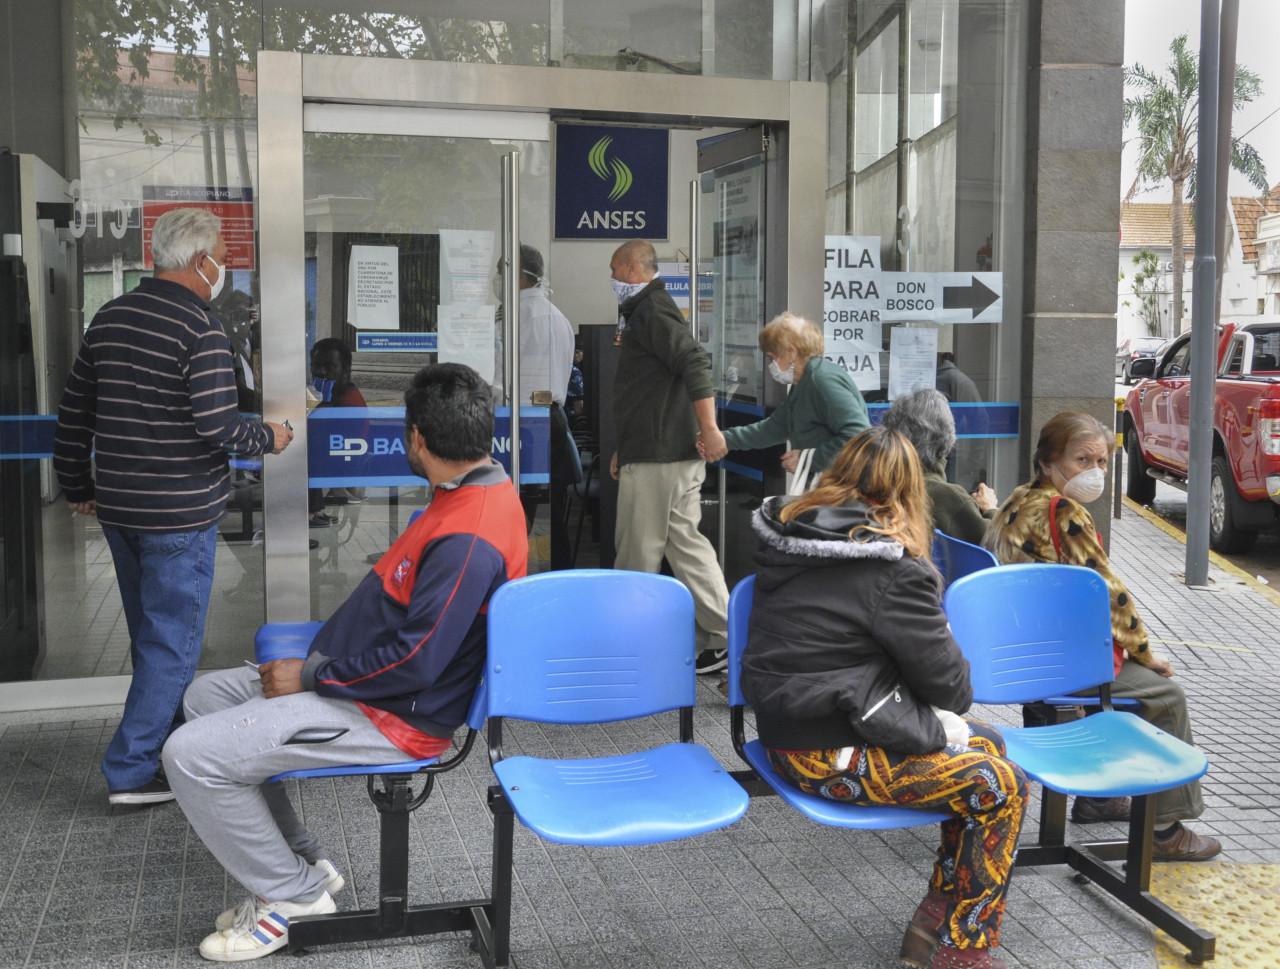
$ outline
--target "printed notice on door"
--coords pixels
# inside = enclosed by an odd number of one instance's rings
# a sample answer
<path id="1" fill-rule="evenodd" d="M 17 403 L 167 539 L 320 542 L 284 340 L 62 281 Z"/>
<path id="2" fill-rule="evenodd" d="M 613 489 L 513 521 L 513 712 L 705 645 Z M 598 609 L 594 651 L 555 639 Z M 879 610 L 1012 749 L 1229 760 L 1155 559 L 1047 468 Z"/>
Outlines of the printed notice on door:
<path id="1" fill-rule="evenodd" d="M 439 305 L 437 310 L 438 332 L 438 362 L 453 362 L 465 364 L 476 370 L 487 383 L 494 383 L 495 361 L 495 305 L 473 304 Z"/>
<path id="2" fill-rule="evenodd" d="M 398 267 L 398 248 L 393 246 L 373 246 L 353 245 L 351 249 L 348 276 L 348 301 L 347 312 L 348 322 L 357 329 L 393 331 L 400 329 Z"/>

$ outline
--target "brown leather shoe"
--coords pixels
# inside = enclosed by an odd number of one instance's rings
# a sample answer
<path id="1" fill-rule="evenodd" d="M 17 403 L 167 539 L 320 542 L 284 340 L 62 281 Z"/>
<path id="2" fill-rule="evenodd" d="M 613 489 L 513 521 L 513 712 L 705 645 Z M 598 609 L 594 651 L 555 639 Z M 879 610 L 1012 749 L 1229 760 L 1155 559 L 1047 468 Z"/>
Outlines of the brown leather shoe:
<path id="1" fill-rule="evenodd" d="M 1222 846 L 1219 841 L 1211 837 L 1197 835 L 1179 822 L 1173 834 L 1165 840 L 1154 839 L 1152 849 L 1152 861 L 1173 861 L 1196 862 L 1208 860 L 1219 854 Z"/>
<path id="2" fill-rule="evenodd" d="M 915 969 L 928 969 L 935 951 L 939 945 L 938 930 L 946 914 L 947 897 L 941 893 L 930 890 L 917 908 L 908 926 L 900 948 L 899 958 L 902 963 Z"/>
<path id="3" fill-rule="evenodd" d="M 1129 820 L 1131 804 L 1130 798 L 1126 797 L 1100 798 L 1088 797 L 1076 797 L 1072 805 L 1071 820 L 1078 824 L 1088 824 L 1102 822 L 1123 822 Z"/>

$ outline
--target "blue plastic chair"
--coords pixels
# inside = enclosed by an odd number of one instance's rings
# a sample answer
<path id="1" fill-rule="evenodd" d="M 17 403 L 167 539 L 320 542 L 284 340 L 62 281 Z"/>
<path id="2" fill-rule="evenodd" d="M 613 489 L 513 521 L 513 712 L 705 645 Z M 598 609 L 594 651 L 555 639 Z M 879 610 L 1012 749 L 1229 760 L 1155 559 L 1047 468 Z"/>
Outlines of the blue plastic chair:
<path id="1" fill-rule="evenodd" d="M 267 781 L 365 775 L 368 794 L 380 814 L 379 902 L 377 908 L 290 919 L 288 949 L 293 952 L 312 946 L 452 932 L 470 932 L 486 967 L 493 969 L 493 897 L 427 905 L 408 904 L 409 815 L 426 801 L 433 789 L 436 776 L 456 767 L 468 756 L 486 719 L 487 691 L 478 684 L 466 718 L 468 730 L 462 745 L 446 758 L 437 757 L 377 765 L 350 765 L 292 770 L 276 774 Z M 258 663 L 285 658 L 304 658 L 322 622 L 270 623 L 261 627 L 254 640 Z M 410 787 L 417 776 L 425 779 L 422 790 L 415 795 Z"/>
<path id="2" fill-rule="evenodd" d="M 945 606 L 955 638 L 969 661 L 976 703 L 1020 704 L 1097 687 L 1104 709 L 1079 721 L 1027 728 L 1002 728 L 1009 758 L 1044 787 L 1039 845 L 1018 850 L 1018 865 L 1068 864 L 1188 947 L 1195 962 L 1214 957 L 1214 937 L 1153 898 L 1149 891 L 1154 811 L 1148 796 L 1198 779 L 1209 767 L 1204 753 L 1135 716 L 1110 709 L 1109 692 L 1113 674 L 1110 598 L 1104 581 L 1092 568 L 1040 563 L 983 570 L 956 581 L 946 592 Z M 1132 797 L 1128 841 L 1065 844 L 1066 796 Z M 1124 860 L 1123 874 L 1106 862 Z"/>
<path id="3" fill-rule="evenodd" d="M 495 819 L 494 884 L 511 884 L 513 816 L 547 841 L 589 846 L 646 844 L 681 839 L 729 826 L 747 811 L 749 795 L 703 746 L 692 743 L 692 709 L 696 699 L 693 597 L 682 584 L 669 577 L 616 570 L 578 570 L 545 573 L 509 582 L 493 594 L 488 611 L 489 642 L 485 678 L 488 690 L 490 755 L 497 781 L 488 793 Z M 627 720 L 679 709 L 679 742 L 633 753 L 569 759 L 506 755 L 502 747 L 504 718 L 573 725 Z M 498 955 L 505 959 L 509 928 L 509 898 L 495 899 Z"/>
<path id="4" fill-rule="evenodd" d="M 873 830 L 912 827 L 938 823 L 949 818 L 946 814 L 891 806 L 873 807 L 840 802 L 805 793 L 782 777 L 769 760 L 766 749 L 758 739 L 746 741 L 744 712 L 747 706 L 740 687 L 741 661 L 747 643 L 749 619 L 752 607 L 755 575 L 741 579 L 732 591 L 729 603 L 728 632 L 728 671 L 731 726 L 735 749 L 740 757 L 768 787 L 756 793 L 774 794 L 812 820 L 827 826 Z"/>
<path id="5" fill-rule="evenodd" d="M 935 529 L 935 536 L 932 551 L 932 560 L 944 578 L 944 588 L 960 578 L 979 570 L 999 566 L 999 562 L 993 553 L 982 547 L 966 542 Z"/>

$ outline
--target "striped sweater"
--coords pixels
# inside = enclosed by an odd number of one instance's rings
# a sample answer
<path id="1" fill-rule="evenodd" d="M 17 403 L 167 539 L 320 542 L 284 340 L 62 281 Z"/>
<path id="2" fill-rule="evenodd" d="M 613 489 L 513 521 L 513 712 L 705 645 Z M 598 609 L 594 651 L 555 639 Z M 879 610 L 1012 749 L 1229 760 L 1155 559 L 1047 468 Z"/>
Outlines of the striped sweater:
<path id="1" fill-rule="evenodd" d="M 59 406 L 53 465 L 69 502 L 96 500 L 99 521 L 119 528 L 157 532 L 191 531 L 215 524 L 224 516 L 229 489 L 228 451 L 253 456 L 273 449 L 271 429 L 239 416 L 229 341 L 205 303 L 186 287 L 170 280 L 144 278 L 136 289 L 104 305 L 86 331 Z"/>

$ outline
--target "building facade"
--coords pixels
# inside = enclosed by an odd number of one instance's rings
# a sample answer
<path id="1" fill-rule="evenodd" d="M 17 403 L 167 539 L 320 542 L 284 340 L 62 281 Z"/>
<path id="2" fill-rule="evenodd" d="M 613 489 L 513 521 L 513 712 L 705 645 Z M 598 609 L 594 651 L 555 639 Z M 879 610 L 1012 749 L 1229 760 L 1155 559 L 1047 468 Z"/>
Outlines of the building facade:
<path id="1" fill-rule="evenodd" d="M 690 319 L 711 354 L 724 421 L 755 419 L 778 402 L 754 348 L 757 329 L 785 307 L 824 321 L 829 354 L 841 357 L 875 412 L 896 388 L 930 382 L 941 353 L 972 380 L 979 400 L 956 403 L 962 437 L 957 476 L 988 480 L 1002 496 L 1027 477 L 1035 431 L 1054 412 L 1077 408 L 1111 420 L 1121 136 L 1123 0 L 536 0 L 344 3 L 321 0 L 165 0 L 144 6 L 123 0 L 0 1 L 7 89 L 0 93 L 0 142 L 26 161 L 15 197 L 35 200 L 5 236 L 21 236 L 30 307 L 31 346 L 5 344 L 6 365 L 29 375 L 31 399 L 6 399 L 4 417 L 50 416 L 82 330 L 99 306 L 147 273 L 147 221 L 169 204 L 211 204 L 222 216 L 232 245 L 231 282 L 215 307 L 237 352 L 245 407 L 297 423 L 307 408 L 307 348 L 319 337 L 338 336 L 353 348 L 356 381 L 372 409 L 350 426 L 317 408 L 297 446 L 264 468 L 242 465 L 223 538 L 202 666 L 238 663 L 262 618 L 322 618 L 342 599 L 422 495 L 407 482 L 346 471 L 361 445 L 375 451 L 379 406 L 395 407 L 404 375 L 437 356 L 482 363 L 496 334 L 490 285 L 509 219 L 499 170 L 514 156 L 519 237 L 544 251 L 555 301 L 584 335 L 617 323 L 608 280 L 608 256 L 622 237 L 651 237 L 669 277 L 694 269 Z M 1 649 L 15 656 L 0 708 L 122 696 L 128 646 L 104 543 L 93 522 L 70 518 L 38 450 L 0 446 L 6 496 L 23 495 L 22 512 L 4 518 L 8 579 Z M 667 227 L 658 234 L 624 205 L 597 220 L 598 236 L 563 230 L 556 215 L 572 189 L 566 136 L 582 125 L 665 133 L 665 195 L 651 204 Z M 706 495 L 729 572 L 750 568 L 748 550 L 732 539 L 734 510 L 777 486 L 776 455 L 743 456 Z M 578 181 L 623 195 L 652 187 L 616 131 Z M 865 251 L 858 298 L 877 298 L 854 310 L 832 302 L 833 251 Z M 378 264 L 395 273 L 393 322 L 379 322 L 353 267 Z M 335 522 L 309 530 L 307 490 L 320 491 Z M 608 444 L 608 418 L 600 412 L 592 429 Z"/>

